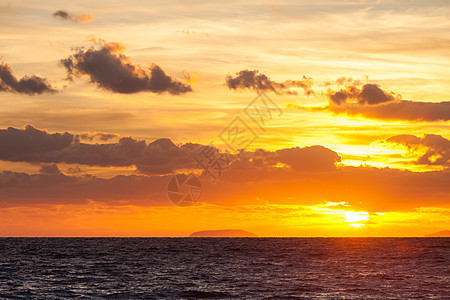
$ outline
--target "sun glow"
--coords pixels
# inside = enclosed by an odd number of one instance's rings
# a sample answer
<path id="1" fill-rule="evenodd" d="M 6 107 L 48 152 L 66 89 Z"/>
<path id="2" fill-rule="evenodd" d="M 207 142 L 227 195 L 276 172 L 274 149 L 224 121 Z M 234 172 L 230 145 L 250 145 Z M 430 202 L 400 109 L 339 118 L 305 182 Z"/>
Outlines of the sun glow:
<path id="1" fill-rule="evenodd" d="M 347 211 L 345 214 L 345 221 L 350 224 L 347 224 L 353 227 L 361 227 L 366 225 L 365 222 L 369 220 L 369 214 L 366 212 L 359 212 Z"/>

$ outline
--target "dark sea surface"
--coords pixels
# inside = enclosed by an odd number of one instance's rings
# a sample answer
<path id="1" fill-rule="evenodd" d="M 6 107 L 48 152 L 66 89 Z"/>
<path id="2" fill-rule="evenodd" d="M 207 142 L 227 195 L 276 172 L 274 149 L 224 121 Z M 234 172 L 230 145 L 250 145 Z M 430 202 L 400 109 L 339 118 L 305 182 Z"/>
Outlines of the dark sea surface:
<path id="1" fill-rule="evenodd" d="M 291 298 L 338 299 L 450 299 L 450 238 L 0 238 L 0 298 L 34 298 L 57 299 L 73 298 L 170 299 L 198 299 L 202 298 L 225 299 L 231 298 L 248 299 L 287 299 Z"/>

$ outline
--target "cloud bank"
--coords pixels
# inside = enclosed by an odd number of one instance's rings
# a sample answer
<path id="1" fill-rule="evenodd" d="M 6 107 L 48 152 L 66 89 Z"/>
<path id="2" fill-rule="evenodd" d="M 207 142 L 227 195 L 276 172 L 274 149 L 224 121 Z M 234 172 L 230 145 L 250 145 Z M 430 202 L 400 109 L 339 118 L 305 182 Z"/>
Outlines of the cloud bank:
<path id="1" fill-rule="evenodd" d="M 202 202 L 220 205 L 260 205 L 264 203 L 277 204 L 313 205 L 324 201 L 337 202 L 345 201 L 354 209 L 362 209 L 366 211 L 414 211 L 417 207 L 447 205 L 450 194 L 450 171 L 421 172 L 417 173 L 386 168 L 382 169 L 367 167 L 340 167 L 333 170 L 317 172 L 303 172 L 290 168 L 256 166 L 246 167 L 235 165 L 213 183 L 206 178 L 202 180 L 203 189 Z M 26 205 L 55 204 L 85 204 L 92 200 L 102 202 L 112 206 L 134 205 L 149 206 L 172 206 L 166 195 L 166 188 L 171 175 L 156 176 L 140 175 L 118 175 L 111 178 L 100 178 L 87 174 L 72 174 L 61 172 L 56 165 L 44 165 L 38 174 L 31 174 L 7 171 L 0 172 L 0 207 L 14 207 Z"/>
<path id="2" fill-rule="evenodd" d="M 98 133 L 85 133 L 81 135 L 75 135 L 68 133 L 50 133 L 44 130 L 40 130 L 31 125 L 27 125 L 24 129 L 9 128 L 0 130 L 0 159 L 5 161 L 52 164 L 59 163 L 77 164 L 95 166 L 135 166 L 142 174 L 169 174 L 181 169 L 192 169 L 199 168 L 195 159 L 201 150 L 211 151 L 216 155 L 220 150 L 209 146 L 191 143 L 176 145 L 168 138 L 161 138 L 149 143 L 137 140 L 131 137 L 123 137 L 116 143 L 90 144 L 84 143 L 80 140 L 96 137 Z M 321 146 L 312 146 L 303 148 L 299 147 L 279 150 L 272 152 L 260 149 L 254 152 L 243 151 L 238 155 L 230 155 L 232 161 L 237 159 L 236 165 L 247 166 L 260 164 L 261 166 L 272 167 L 280 163 L 286 164 L 296 170 L 306 172 L 316 172 L 334 170 L 336 162 L 340 162 L 341 158 L 336 152 Z M 109 133 L 107 136 L 101 135 L 100 138 L 117 137 Z"/>
<path id="3" fill-rule="evenodd" d="M 89 144 L 81 142 L 81 138 L 90 140 L 90 137 L 97 137 L 99 133 L 76 135 L 65 133 L 49 133 L 44 130 L 40 130 L 31 125 L 27 125 L 24 129 L 17 129 L 10 127 L 6 129 L 0 130 L 0 160 L 19 162 L 40 163 L 64 163 L 97 166 L 136 166 L 140 172 L 147 174 L 163 174 L 172 173 L 178 169 L 195 168 L 195 162 L 194 157 L 202 145 L 189 143 L 178 146 L 173 143 L 170 139 L 162 138 L 147 144 L 145 141 L 139 141 L 131 137 L 123 137 L 117 143 Z M 99 140 L 109 138 L 113 135 L 101 135 Z"/>
<path id="4" fill-rule="evenodd" d="M 149 143 L 129 137 L 121 138 L 117 143 L 85 144 L 76 135 L 69 133 L 50 133 L 29 125 L 22 129 L 9 128 L 0 132 L 0 160 L 28 162 L 41 166 L 37 174 L 29 174 L 21 172 L 0 171 L 0 207 L 10 207 L 31 204 L 73 204 L 86 203 L 91 200 L 103 202 L 116 206 L 126 205 L 163 206 L 172 205 L 166 196 L 167 184 L 172 175 L 182 171 L 199 169 L 194 159 L 199 151 L 207 146 L 191 143 L 176 145 L 168 138 L 161 138 Z M 450 193 L 450 172 L 448 168 L 441 171 L 419 172 L 404 171 L 386 168 L 381 169 L 370 167 L 349 167 L 338 165 L 342 158 L 334 151 L 322 146 L 301 147 L 270 151 L 259 149 L 252 152 L 244 151 L 233 157 L 227 169 L 213 184 L 208 176 L 202 181 L 204 194 L 201 200 L 208 203 L 224 205 L 249 205 L 265 203 L 313 205 L 324 201 L 339 202 L 345 201 L 355 209 L 361 208 L 367 211 L 387 211 L 412 210 L 417 207 L 448 204 Z M 448 165 L 449 151 L 449 141 L 441 136 L 429 135 L 420 138 L 409 135 L 390 137 L 386 142 L 403 144 L 409 147 L 425 147 L 431 152 L 425 152 L 419 163 Z M 78 166 L 62 170 L 57 163 L 109 166 L 126 166 L 135 165 L 139 174 L 133 175 L 118 175 L 111 178 L 101 178 L 82 172 Z"/>

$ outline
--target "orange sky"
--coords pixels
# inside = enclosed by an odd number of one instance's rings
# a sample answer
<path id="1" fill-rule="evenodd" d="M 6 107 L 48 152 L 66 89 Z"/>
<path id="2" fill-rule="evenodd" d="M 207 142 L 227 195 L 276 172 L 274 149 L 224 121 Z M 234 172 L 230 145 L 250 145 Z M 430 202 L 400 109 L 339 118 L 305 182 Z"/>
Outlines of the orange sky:
<path id="1" fill-rule="evenodd" d="M 262 236 L 421 236 L 450 227 L 450 106 L 449 7 L 446 1 L 397 0 L 393 1 L 262 1 L 257 4 L 238 1 L 217 4 L 206 1 L 156 1 L 144 4 L 139 1 L 75 1 L 65 4 L 45 0 L 0 2 L 0 236 L 186 236 L 195 231 L 217 229 L 244 229 Z M 173 176 L 182 173 L 199 175 L 203 195 L 193 206 L 179 207 L 169 200 L 166 187 Z M 195 160 L 203 148 L 220 154 L 230 151 L 227 167 L 212 179 Z M 236 140 L 235 133 L 245 129 L 245 133 Z"/>

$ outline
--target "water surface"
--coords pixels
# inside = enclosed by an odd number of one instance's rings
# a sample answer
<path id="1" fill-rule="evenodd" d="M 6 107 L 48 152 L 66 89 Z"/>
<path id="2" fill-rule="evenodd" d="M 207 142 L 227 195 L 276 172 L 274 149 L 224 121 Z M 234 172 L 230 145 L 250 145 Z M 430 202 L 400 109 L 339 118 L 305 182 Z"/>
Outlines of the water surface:
<path id="1" fill-rule="evenodd" d="M 278 299 L 294 298 L 375 299 L 413 299 L 427 298 L 444 299 L 450 295 L 450 238 L 0 238 L 0 298 L 44 298 L 48 299 L 79 298 L 104 298 L 189 299 L 210 298 L 225 299 L 229 298 Z"/>

